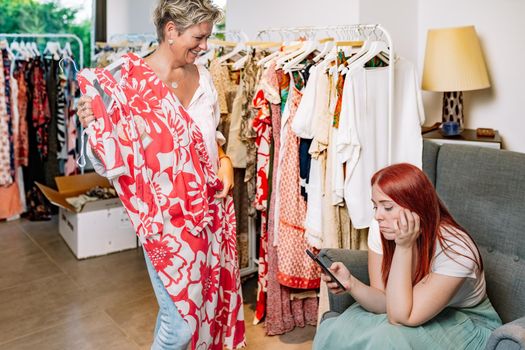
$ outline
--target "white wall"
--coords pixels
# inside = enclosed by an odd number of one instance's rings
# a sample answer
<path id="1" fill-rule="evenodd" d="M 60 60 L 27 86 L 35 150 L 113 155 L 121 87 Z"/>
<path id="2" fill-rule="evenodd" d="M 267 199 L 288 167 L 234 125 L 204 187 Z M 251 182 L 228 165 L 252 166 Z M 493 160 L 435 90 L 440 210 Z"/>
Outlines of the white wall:
<path id="1" fill-rule="evenodd" d="M 226 26 L 228 30 L 243 30 L 251 39 L 255 39 L 257 31 L 265 28 L 280 27 L 338 25 L 362 23 L 363 24 L 381 24 L 388 30 L 392 37 L 396 52 L 415 63 L 418 57 L 416 46 L 418 41 L 417 20 L 417 8 L 418 0 L 378 0 L 374 1 L 356 0 L 347 1 L 343 0 L 304 1 L 300 0 L 227 0 L 227 7 Z"/>
<path id="2" fill-rule="evenodd" d="M 153 24 L 151 15 L 156 2 L 149 0 L 107 0 L 107 36 L 108 40 L 114 35 L 123 34 L 155 33 L 155 29 Z"/>
<path id="3" fill-rule="evenodd" d="M 358 18 L 358 8 L 359 0 L 325 0 L 321 1 L 283 0 L 228 0 L 226 7 L 226 28 L 229 30 L 243 30 L 251 39 L 255 39 L 258 30 L 276 27 L 338 25 L 356 23 Z"/>
<path id="4" fill-rule="evenodd" d="M 409 60 L 415 64 L 418 57 L 417 44 L 419 31 L 417 30 L 418 0 L 386 0 L 378 1 L 362 0 L 360 6 L 359 23 L 376 23 L 380 24 L 387 29 L 392 37 L 395 52 L 399 55 Z"/>
<path id="5" fill-rule="evenodd" d="M 427 30 L 433 28 L 474 25 L 480 39 L 491 81 L 491 88 L 484 90 L 464 92 L 465 120 L 467 128 L 488 127 L 498 129 L 503 139 L 505 149 L 521 152 L 525 152 L 525 115 L 522 103 L 525 101 L 524 85 L 525 79 L 525 31 L 522 23 L 525 12 L 525 2 L 520 0 L 502 0 L 498 1 L 486 0 L 419 0 L 419 7 L 419 65 L 421 73 Z M 423 92 L 428 125 L 441 119 L 441 101 L 442 95 L 438 93 Z"/>

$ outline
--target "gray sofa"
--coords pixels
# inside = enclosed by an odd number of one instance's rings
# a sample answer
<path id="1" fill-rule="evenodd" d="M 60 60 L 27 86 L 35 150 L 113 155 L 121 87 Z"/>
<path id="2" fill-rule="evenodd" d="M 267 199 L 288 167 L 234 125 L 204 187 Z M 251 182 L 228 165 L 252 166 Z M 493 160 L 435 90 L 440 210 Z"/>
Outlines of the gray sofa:
<path id="1" fill-rule="evenodd" d="M 494 331 L 489 339 L 486 349 L 525 349 L 525 154 L 507 151 L 470 146 L 447 144 L 440 146 L 425 140 L 423 154 L 423 168 L 433 183 L 439 195 L 459 223 L 468 230 L 480 248 L 484 264 L 487 286 L 487 292 L 493 305 L 503 321 L 504 325 Z M 369 283 L 367 268 L 367 252 L 336 249 L 326 249 L 321 251 L 320 256 L 329 264 L 333 261 L 341 261 L 349 267 L 354 275 L 364 282 Z M 348 295 L 336 296 L 329 293 L 330 303 L 330 311 L 324 314 L 323 319 L 336 316 L 355 301 Z"/>

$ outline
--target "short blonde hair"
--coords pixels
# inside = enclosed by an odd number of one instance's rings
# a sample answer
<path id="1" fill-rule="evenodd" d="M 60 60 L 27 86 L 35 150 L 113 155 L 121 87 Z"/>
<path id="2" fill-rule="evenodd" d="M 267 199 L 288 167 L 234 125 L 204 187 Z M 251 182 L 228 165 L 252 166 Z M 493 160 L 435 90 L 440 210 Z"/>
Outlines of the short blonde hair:
<path id="1" fill-rule="evenodd" d="M 159 0 L 159 1 L 153 13 L 153 21 L 155 25 L 159 42 L 163 42 L 164 38 L 164 28 L 167 23 L 171 21 L 175 23 L 178 32 L 181 33 L 193 25 L 199 24 L 205 22 L 209 22 L 213 24 L 223 19 L 223 11 L 209 0 Z"/>

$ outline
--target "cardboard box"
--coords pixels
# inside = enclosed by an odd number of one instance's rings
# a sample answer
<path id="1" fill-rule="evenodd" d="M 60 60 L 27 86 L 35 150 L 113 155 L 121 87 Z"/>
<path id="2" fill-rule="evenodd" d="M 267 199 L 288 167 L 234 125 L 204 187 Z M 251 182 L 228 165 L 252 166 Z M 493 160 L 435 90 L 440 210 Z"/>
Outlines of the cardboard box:
<path id="1" fill-rule="evenodd" d="M 59 232 L 75 255 L 79 259 L 107 254 L 137 247 L 137 238 L 128 216 L 119 198 L 100 200 L 85 203 L 82 209 L 77 212 L 73 206 L 67 202 L 65 198 L 75 197 L 86 192 L 90 189 L 97 186 L 104 187 L 111 187 L 109 181 L 95 173 L 87 173 L 89 174 L 55 177 L 58 191 L 39 183 L 37 185 L 50 202 L 59 206 Z"/>

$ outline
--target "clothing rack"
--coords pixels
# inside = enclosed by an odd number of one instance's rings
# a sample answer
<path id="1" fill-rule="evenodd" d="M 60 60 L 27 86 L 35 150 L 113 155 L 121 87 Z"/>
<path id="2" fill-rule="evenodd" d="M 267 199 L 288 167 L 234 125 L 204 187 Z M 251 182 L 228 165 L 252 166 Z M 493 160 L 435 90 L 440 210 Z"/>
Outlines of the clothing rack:
<path id="1" fill-rule="evenodd" d="M 388 164 L 391 164 L 392 150 L 392 130 L 394 107 L 394 62 L 395 58 L 394 53 L 394 47 L 390 33 L 384 27 L 379 24 L 356 24 L 352 25 L 339 25 L 317 26 L 288 27 L 276 28 L 271 28 L 260 30 L 257 34 L 257 39 L 261 39 L 263 35 L 271 36 L 270 34 L 275 33 L 279 35 L 283 42 L 286 35 L 293 35 L 313 40 L 317 34 L 322 33 L 333 35 L 338 39 L 363 40 L 370 40 L 382 41 L 386 43 L 388 48 L 388 54 L 391 60 L 388 66 L 389 85 L 388 108 L 388 143 L 389 147 L 388 156 Z"/>
<path id="2" fill-rule="evenodd" d="M 270 41 L 270 34 L 278 34 L 281 42 L 288 41 L 285 39 L 295 40 L 298 38 L 314 40 L 318 34 L 326 34 L 330 36 L 334 36 L 336 40 L 371 40 L 382 41 L 386 43 L 388 48 L 388 52 L 391 62 L 388 67 L 389 85 L 388 110 L 388 145 L 392 145 L 392 126 L 394 106 L 394 48 L 391 36 L 385 28 L 378 24 L 357 24 L 353 25 L 308 26 L 298 27 L 267 28 L 259 31 L 256 36 L 256 40 L 262 40 L 265 34 Z M 257 272 L 258 268 L 258 261 L 256 258 L 256 223 L 255 219 L 250 217 L 248 222 L 249 256 L 249 266 L 241 269 L 241 277 Z M 391 147 L 389 147 L 388 159 L 388 163 L 391 164 Z"/>
<path id="3" fill-rule="evenodd" d="M 78 70 L 81 70 L 84 66 L 84 49 L 83 44 L 81 40 L 77 35 L 71 34 L 42 33 L 19 33 L 15 34 L 7 33 L 0 33 L 0 38 L 42 38 L 73 39 L 78 43 L 79 47 L 79 59 L 78 57 L 79 63 Z M 83 137 L 83 129 L 81 126 L 80 133 L 79 137 Z M 84 174 L 84 168 L 82 167 L 80 168 L 81 174 Z"/>
<path id="4" fill-rule="evenodd" d="M 82 69 L 84 66 L 84 56 L 83 58 L 84 51 L 83 44 L 80 38 L 73 34 L 65 34 L 43 33 L 20 33 L 16 34 L 4 33 L 0 33 L 0 37 L 11 38 L 57 38 L 72 39 L 76 41 L 79 45 L 79 69 Z"/>

